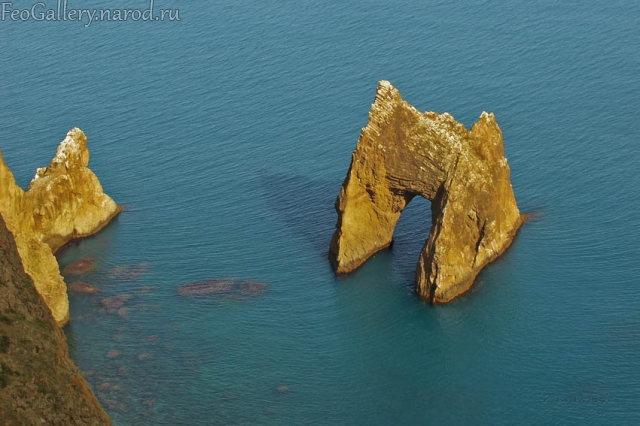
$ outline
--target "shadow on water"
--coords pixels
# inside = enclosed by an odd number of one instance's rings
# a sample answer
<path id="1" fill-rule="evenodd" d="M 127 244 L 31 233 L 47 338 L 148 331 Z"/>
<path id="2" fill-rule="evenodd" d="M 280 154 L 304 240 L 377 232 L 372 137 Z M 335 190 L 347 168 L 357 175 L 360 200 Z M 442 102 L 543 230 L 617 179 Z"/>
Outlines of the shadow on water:
<path id="1" fill-rule="evenodd" d="M 85 237 L 75 238 L 65 244 L 56 251 L 55 255 L 58 261 L 67 257 L 67 255 L 72 256 L 75 250 L 85 243 L 89 243 L 96 246 L 104 246 L 104 250 L 109 250 L 111 245 L 111 241 L 117 231 L 121 213 L 116 216 L 97 233 Z"/>
<path id="2" fill-rule="evenodd" d="M 262 170 L 258 174 L 263 191 L 269 205 L 287 225 L 293 233 L 308 241 L 319 254 L 326 256 L 337 219 L 334 204 L 340 190 L 341 180 L 319 179 Z M 430 201 L 420 197 L 415 197 L 404 210 L 395 230 L 392 246 L 375 256 L 375 261 L 388 264 L 389 271 L 394 271 L 412 290 L 416 264 L 418 260 L 419 254 L 427 239 L 431 228 L 431 216 Z M 341 278 L 348 280 L 354 275 L 350 274 Z"/>
<path id="3" fill-rule="evenodd" d="M 317 179 L 296 175 L 290 175 L 265 171 L 258 172 L 262 188 L 269 205 L 287 225 L 293 233 L 300 236 L 309 242 L 317 252 L 323 255 L 327 255 L 331 237 L 335 229 L 337 215 L 335 211 L 334 204 L 340 190 L 341 180 L 337 179 L 333 180 Z"/>

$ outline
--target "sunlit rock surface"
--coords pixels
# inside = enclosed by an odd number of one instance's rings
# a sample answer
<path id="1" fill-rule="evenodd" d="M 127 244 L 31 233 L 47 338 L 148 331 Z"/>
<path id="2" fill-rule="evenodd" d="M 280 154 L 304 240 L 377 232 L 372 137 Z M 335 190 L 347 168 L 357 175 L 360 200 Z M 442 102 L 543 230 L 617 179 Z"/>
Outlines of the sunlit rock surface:
<path id="1" fill-rule="evenodd" d="M 381 81 L 369 115 L 369 123 L 362 130 L 357 146 L 352 155 L 352 162 L 336 202 L 338 220 L 330 247 L 330 259 L 337 273 L 348 273 L 359 267 L 372 255 L 390 245 L 395 227 L 403 209 L 417 194 L 432 201 L 432 228 L 427 241 L 421 252 L 416 272 L 415 289 L 420 296 L 435 303 L 446 303 L 469 289 L 480 270 L 507 249 L 524 219 L 519 211 L 510 181 L 510 170 L 504 155 L 502 134 L 493 114 L 484 112 L 469 131 L 448 113 L 420 112 L 403 100 L 398 90 L 386 81 Z"/>
<path id="2" fill-rule="evenodd" d="M 84 237 L 96 233 L 120 212 L 120 207 L 104 192 L 98 179 L 88 167 L 89 155 L 86 135 L 79 129 L 74 127 L 60 144 L 55 156 L 49 166 L 38 169 L 26 192 L 17 185 L 13 176 L 0 154 L 0 212 L 4 217 L 8 228 L 15 236 L 17 245 L 25 270 L 33 280 L 37 289 L 51 310 L 54 317 L 59 324 L 65 324 L 69 319 L 69 309 L 66 288 L 53 252 L 74 238 Z"/>

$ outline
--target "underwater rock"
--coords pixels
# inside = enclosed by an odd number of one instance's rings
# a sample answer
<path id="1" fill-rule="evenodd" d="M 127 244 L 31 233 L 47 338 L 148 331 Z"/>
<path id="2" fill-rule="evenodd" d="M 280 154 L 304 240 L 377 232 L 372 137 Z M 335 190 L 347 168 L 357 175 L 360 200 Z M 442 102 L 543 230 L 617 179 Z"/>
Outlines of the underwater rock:
<path id="1" fill-rule="evenodd" d="M 91 295 L 89 294 L 94 294 L 98 292 L 98 289 L 84 282 L 80 281 L 75 281 L 67 286 L 68 291 L 72 293 L 86 294 Z"/>
<path id="2" fill-rule="evenodd" d="M 109 359 L 115 359 L 119 357 L 120 356 L 120 352 L 118 350 L 112 349 L 105 354 L 105 357 Z"/>
<path id="3" fill-rule="evenodd" d="M 80 276 L 85 274 L 95 269 L 95 264 L 89 259 L 79 259 L 72 262 L 65 267 L 62 271 L 62 275 L 72 277 Z"/>
<path id="4" fill-rule="evenodd" d="M 510 181 L 510 170 L 504 154 L 503 137 L 493 114 L 484 112 L 469 131 L 448 113 L 420 112 L 401 98 L 399 91 L 386 81 L 381 81 L 369 113 L 369 122 L 362 130 L 348 171 L 335 205 L 338 215 L 336 230 L 331 240 L 329 258 L 337 273 L 348 273 L 355 270 L 374 254 L 390 245 L 396 224 L 405 206 L 418 194 L 432 202 L 432 229 L 419 258 L 415 281 L 415 292 L 434 303 L 446 303 L 469 289 L 478 273 L 507 249 L 526 217 L 520 214 Z"/>
<path id="5" fill-rule="evenodd" d="M 127 280 L 135 280 L 139 278 L 139 276 L 146 272 L 147 268 L 147 264 L 143 263 L 142 263 L 133 267 L 127 274 L 125 278 Z"/>
<path id="6" fill-rule="evenodd" d="M 288 386 L 281 385 L 276 388 L 276 391 L 280 393 L 287 393 L 291 390 L 290 389 Z"/>
<path id="7" fill-rule="evenodd" d="M 114 297 L 102 299 L 101 302 L 102 307 L 108 310 L 116 310 L 121 308 L 131 297 L 130 295 L 120 295 Z"/>
<path id="8" fill-rule="evenodd" d="M 258 296 L 265 292 L 268 285 L 260 282 L 246 280 L 240 284 L 239 289 L 240 293 L 253 296 Z"/>
<path id="9" fill-rule="evenodd" d="M 121 279 L 127 275 L 129 268 L 125 265 L 121 265 L 113 267 L 109 270 L 108 274 L 109 276 Z"/>
<path id="10" fill-rule="evenodd" d="M 101 399 L 105 406 L 107 406 L 110 410 L 114 411 L 121 412 L 126 410 L 126 405 L 123 403 L 118 403 L 116 400 L 112 399 Z"/>
<path id="11" fill-rule="evenodd" d="M 148 352 L 143 352 L 138 355 L 137 358 L 140 361 L 145 361 L 149 360 L 153 358 L 153 354 Z"/>
<path id="12" fill-rule="evenodd" d="M 226 293 L 232 290 L 236 280 L 232 279 L 212 279 L 210 280 L 182 285 L 177 290 L 178 295 L 182 296 L 197 297 L 208 296 L 217 294 Z"/>
<path id="13" fill-rule="evenodd" d="M 118 279 L 128 281 L 132 281 L 137 279 L 143 274 L 147 271 L 148 265 L 145 263 L 141 263 L 132 267 L 128 265 L 119 265 L 112 268 L 109 272 L 109 276 L 114 277 Z"/>
<path id="14" fill-rule="evenodd" d="M 120 317 L 127 318 L 129 313 L 131 310 L 130 308 L 126 307 L 122 307 L 117 310 L 117 313 Z"/>
<path id="15" fill-rule="evenodd" d="M 249 297 L 256 297 L 264 293 L 268 284 L 249 280 L 227 279 L 212 279 L 210 280 L 182 285 L 177 290 L 177 295 L 188 297 L 197 297 L 218 296 L 223 300 L 231 301 L 238 300 L 245 300 Z"/>
<path id="16" fill-rule="evenodd" d="M 72 240 L 95 234 L 122 210 L 104 191 L 98 179 L 88 167 L 89 155 L 86 135 L 79 129 L 74 127 L 60 144 L 49 166 L 38 169 L 26 192 L 16 184 L 15 179 L 0 154 L 0 210 L 9 229 L 13 234 L 26 272 L 31 277 L 58 324 L 63 325 L 69 321 L 69 309 L 66 288 L 53 253 Z"/>

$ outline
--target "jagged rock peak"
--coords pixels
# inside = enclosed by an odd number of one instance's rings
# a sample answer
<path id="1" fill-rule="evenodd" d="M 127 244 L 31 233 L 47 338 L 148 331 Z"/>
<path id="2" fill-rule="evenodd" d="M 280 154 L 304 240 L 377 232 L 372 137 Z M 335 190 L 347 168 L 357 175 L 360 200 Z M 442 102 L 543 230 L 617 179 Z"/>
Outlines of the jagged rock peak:
<path id="1" fill-rule="evenodd" d="M 493 114 L 483 112 L 470 131 L 447 113 L 421 112 L 403 100 L 398 90 L 389 81 L 380 81 L 369 115 L 369 121 L 363 129 L 352 157 L 352 162 L 336 202 L 338 220 L 330 247 L 330 260 L 338 273 L 348 273 L 359 267 L 371 256 L 391 243 L 394 229 L 402 210 L 417 194 L 432 201 L 432 230 L 418 261 L 415 286 L 419 295 L 436 303 L 448 302 L 469 288 L 480 270 L 506 250 L 524 219 L 518 209 L 510 182 L 510 171 L 504 153 L 502 134 Z"/>
<path id="2" fill-rule="evenodd" d="M 87 138 L 83 131 L 78 128 L 73 128 L 67 133 L 66 137 L 60 144 L 54 157 L 48 167 L 38 168 L 33 180 L 43 177 L 48 172 L 57 172 L 80 167 L 87 167 L 89 162 L 89 151 L 87 147 Z"/>

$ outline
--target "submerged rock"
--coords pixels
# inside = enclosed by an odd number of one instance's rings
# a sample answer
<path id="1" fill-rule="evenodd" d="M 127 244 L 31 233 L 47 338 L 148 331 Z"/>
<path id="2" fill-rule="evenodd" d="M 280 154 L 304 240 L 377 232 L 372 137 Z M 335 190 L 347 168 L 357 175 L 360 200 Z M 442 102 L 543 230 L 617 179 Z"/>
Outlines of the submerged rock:
<path id="1" fill-rule="evenodd" d="M 80 276 L 85 274 L 95 269 L 95 264 L 89 259 L 79 259 L 72 262 L 65 267 L 62 271 L 62 275 L 71 277 Z"/>
<path id="2" fill-rule="evenodd" d="M 129 268 L 125 265 L 119 265 L 110 269 L 108 273 L 109 276 L 117 278 L 122 278 L 126 276 L 128 272 Z"/>
<path id="3" fill-rule="evenodd" d="M 260 295 L 266 291 L 267 284 L 259 282 L 247 280 L 241 283 L 239 289 L 240 293 L 247 295 L 256 296 Z"/>
<path id="4" fill-rule="evenodd" d="M 432 230 L 420 256 L 416 272 L 415 287 L 418 294 L 434 303 L 446 303 L 469 289 L 479 271 L 507 249 L 525 217 L 520 214 L 509 178 L 511 173 L 504 154 L 502 134 L 493 114 L 484 112 L 469 131 L 448 113 L 420 112 L 401 98 L 400 92 L 387 81 L 380 81 L 367 126 L 363 128 L 348 171 L 336 203 L 338 219 L 330 247 L 330 259 L 337 273 L 347 273 L 356 269 L 374 254 L 390 245 L 396 223 L 405 207 L 417 194 L 432 201 Z"/>
<path id="5" fill-rule="evenodd" d="M 118 403 L 118 401 L 113 399 L 101 398 L 101 402 L 103 402 L 105 406 L 107 406 L 110 410 L 115 411 L 121 412 L 126 410 L 126 405 L 123 403 Z"/>
<path id="6" fill-rule="evenodd" d="M 105 357 L 109 359 L 115 359 L 119 357 L 120 356 L 120 352 L 118 350 L 112 349 L 105 354 Z"/>
<path id="7" fill-rule="evenodd" d="M 80 281 L 75 281 L 67 286 L 67 288 L 70 293 L 89 294 L 94 294 L 98 292 L 98 289 L 84 282 Z"/>
<path id="8" fill-rule="evenodd" d="M 268 284 L 249 280 L 227 279 L 212 279 L 210 280 L 182 285 L 177 290 L 178 295 L 189 297 L 198 297 L 217 296 L 221 299 L 229 301 L 240 300 L 244 300 L 250 297 L 256 297 L 264 293 Z"/>
<path id="9" fill-rule="evenodd" d="M 109 276 L 114 277 L 118 279 L 128 281 L 132 281 L 137 279 L 143 274 L 147 271 L 148 265 L 145 263 L 141 263 L 132 267 L 128 265 L 119 265 L 112 268 L 109 272 Z"/>
<path id="10" fill-rule="evenodd" d="M 68 299 L 64 282 L 60 274 L 59 266 L 53 254 L 59 248 L 74 239 L 88 236 L 97 232 L 122 210 L 103 190 L 98 178 L 88 167 L 89 155 L 86 135 L 79 129 L 73 128 L 60 144 L 54 157 L 49 166 L 38 169 L 26 192 L 16 184 L 15 179 L 0 155 L 0 210 L 9 229 L 14 235 L 25 270 L 33 280 L 37 289 L 59 324 L 65 324 L 69 318 Z"/>
<path id="11" fill-rule="evenodd" d="M 183 296 L 199 297 L 220 294 L 230 292 L 234 287 L 236 280 L 232 279 L 212 279 L 205 281 L 182 285 L 177 291 L 178 295 Z"/>
<path id="12" fill-rule="evenodd" d="M 131 310 L 130 308 L 126 307 L 122 307 L 117 310 L 117 313 L 120 317 L 127 318 L 129 313 Z"/>
<path id="13" fill-rule="evenodd" d="M 101 302 L 102 307 L 108 310 L 117 310 L 123 307 L 126 301 L 127 301 L 132 297 L 129 295 L 120 295 L 114 297 L 102 299 Z"/>
<path id="14" fill-rule="evenodd" d="M 96 385 L 96 390 L 103 391 L 109 389 L 111 386 L 112 385 L 108 382 L 104 382 L 97 386 Z"/>
<path id="15" fill-rule="evenodd" d="M 137 358 L 140 361 L 145 361 L 149 360 L 153 358 L 153 354 L 148 352 L 143 352 L 138 355 Z"/>
<path id="16" fill-rule="evenodd" d="M 135 280 L 139 278 L 139 276 L 146 272 L 147 268 L 147 264 L 143 263 L 142 263 L 133 267 L 128 273 L 125 278 L 127 280 Z"/>

